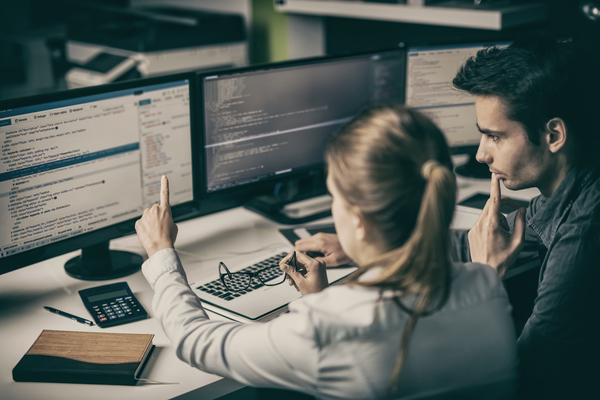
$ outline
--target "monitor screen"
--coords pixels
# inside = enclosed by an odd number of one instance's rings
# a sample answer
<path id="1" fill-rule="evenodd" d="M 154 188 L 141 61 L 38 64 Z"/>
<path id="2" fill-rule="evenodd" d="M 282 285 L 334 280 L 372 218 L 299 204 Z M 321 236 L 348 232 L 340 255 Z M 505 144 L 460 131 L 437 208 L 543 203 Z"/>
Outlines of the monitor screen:
<path id="1" fill-rule="evenodd" d="M 323 58 L 230 71 L 200 77 L 204 101 L 204 123 L 205 189 L 207 193 L 277 178 L 282 178 L 307 170 L 323 167 L 326 143 L 329 137 L 369 104 L 387 102 L 404 102 L 404 80 L 405 54 L 402 49 L 343 57 Z"/>
<path id="2" fill-rule="evenodd" d="M 478 146 L 481 135 L 476 126 L 475 97 L 455 90 L 452 85 L 452 81 L 459 69 L 469 57 L 473 56 L 479 50 L 492 45 L 504 46 L 509 44 L 503 41 L 502 43 L 491 43 L 413 46 L 407 49 L 406 88 L 406 105 L 420 111 L 431 118 L 445 134 L 450 147 L 454 148 L 454 153 L 461 151 L 458 149 Z"/>
<path id="3" fill-rule="evenodd" d="M 175 206 L 194 201 L 194 193 L 192 169 L 190 94 L 190 78 L 179 77 L 165 82 L 141 81 L 126 88 L 117 85 L 110 90 L 101 88 L 95 93 L 77 91 L 51 100 L 34 98 L 22 106 L 0 108 L 0 136 L 3 142 L 0 157 L 0 263 L 15 262 L 18 255 L 78 238 L 140 217 L 144 209 L 158 201 L 161 175 L 168 175 L 173 190 L 170 197 L 171 204 Z M 104 240 L 119 235 L 119 231 L 105 231 Z M 75 244 L 66 250 L 76 250 L 84 241 Z M 131 232 L 131 224 L 128 232 L 121 230 L 120 235 Z"/>

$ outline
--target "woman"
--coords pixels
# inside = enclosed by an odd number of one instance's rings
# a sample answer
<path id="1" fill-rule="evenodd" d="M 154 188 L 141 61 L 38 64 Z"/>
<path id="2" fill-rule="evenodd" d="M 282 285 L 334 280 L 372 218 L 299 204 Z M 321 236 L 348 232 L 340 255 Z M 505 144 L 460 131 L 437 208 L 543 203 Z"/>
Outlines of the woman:
<path id="1" fill-rule="evenodd" d="M 303 275 L 282 262 L 281 267 L 305 297 L 290 304 L 290 312 L 266 323 L 245 324 L 209 320 L 199 300 L 189 287 L 183 269 L 173 248 L 177 230 L 170 216 L 165 178 L 161 204 L 148 209 L 136 226 L 141 243 L 150 256 L 142 268 L 155 293 L 153 307 L 167 334 L 176 347 L 179 358 L 200 369 L 234 379 L 250 386 L 285 388 L 301 391 L 322 398 L 506 398 L 512 396 L 515 386 L 517 360 L 514 329 L 510 315 L 510 306 L 502 284 L 492 267 L 478 264 L 452 264 L 449 260 L 449 230 L 455 202 L 456 187 L 447 146 L 440 130 L 422 115 L 398 105 L 367 109 L 335 137 L 328 146 L 328 187 L 333 198 L 332 213 L 342 249 L 361 266 L 347 284 L 328 287 L 323 264 L 297 251 L 297 260 L 307 272 Z"/>

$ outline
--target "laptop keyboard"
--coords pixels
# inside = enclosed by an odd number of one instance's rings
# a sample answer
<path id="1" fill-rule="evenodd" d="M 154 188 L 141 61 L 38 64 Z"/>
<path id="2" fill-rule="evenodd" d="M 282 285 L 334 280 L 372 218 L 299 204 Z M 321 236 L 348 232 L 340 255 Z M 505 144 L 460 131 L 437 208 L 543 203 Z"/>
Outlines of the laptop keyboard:
<path id="1" fill-rule="evenodd" d="M 236 292 L 232 292 L 227 289 L 218 278 L 217 279 L 206 284 L 200 286 L 195 289 L 197 289 L 227 301 L 230 301 L 245 294 L 249 293 L 256 289 L 257 289 L 265 285 L 257 278 L 253 278 L 248 288 L 242 291 Z M 283 252 L 254 264 L 241 270 L 235 272 L 253 272 L 270 267 L 277 267 L 272 274 L 272 279 L 282 275 L 284 273 L 279 268 L 279 262 L 289 253 Z"/>

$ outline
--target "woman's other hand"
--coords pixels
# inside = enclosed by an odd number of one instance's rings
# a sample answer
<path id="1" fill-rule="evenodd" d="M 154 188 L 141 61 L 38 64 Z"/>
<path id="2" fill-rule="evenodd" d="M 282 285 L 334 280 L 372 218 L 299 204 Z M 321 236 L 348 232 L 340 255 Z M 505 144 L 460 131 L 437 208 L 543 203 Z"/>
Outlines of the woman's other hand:
<path id="1" fill-rule="evenodd" d="M 288 265 L 287 262 L 291 259 L 293 252 L 280 261 L 280 267 L 293 281 L 293 285 L 300 291 L 302 295 L 319 292 L 329 286 L 326 270 L 326 266 L 324 261 L 311 258 L 300 251 L 295 251 L 298 270 L 297 272 L 294 265 Z"/>

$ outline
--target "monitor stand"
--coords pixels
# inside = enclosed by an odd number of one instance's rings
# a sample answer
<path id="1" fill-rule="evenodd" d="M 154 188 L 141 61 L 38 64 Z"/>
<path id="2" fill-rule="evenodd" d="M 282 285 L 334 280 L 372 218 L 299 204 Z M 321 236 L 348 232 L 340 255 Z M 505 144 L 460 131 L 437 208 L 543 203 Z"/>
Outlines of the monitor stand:
<path id="1" fill-rule="evenodd" d="M 99 244 L 83 248 L 80 256 L 75 257 L 66 262 L 64 267 L 68 275 L 77 279 L 94 281 L 114 279 L 126 276 L 135 273 L 140 269 L 143 262 L 143 257 L 135 253 L 123 251 L 109 250 L 109 240 Z"/>
<path id="2" fill-rule="evenodd" d="M 467 178 L 484 179 L 491 180 L 491 173 L 487 164 L 483 163 L 479 163 L 476 159 L 475 155 L 470 154 L 467 162 L 466 163 L 455 168 L 455 173 L 462 176 Z"/>
<path id="3" fill-rule="evenodd" d="M 309 200 L 301 199 L 295 199 L 291 201 L 286 201 L 274 196 L 259 196 L 252 199 L 244 205 L 244 207 L 265 217 L 281 224 L 290 225 L 299 225 L 327 217 L 331 215 L 331 198 L 322 192 L 318 198 Z M 306 209 L 313 210 L 310 214 L 306 215 Z"/>
<path id="4" fill-rule="evenodd" d="M 325 175 L 324 171 L 316 171 L 307 178 L 295 179 L 276 184 L 271 195 L 263 195 L 252 198 L 251 200 L 244 204 L 244 207 L 265 217 L 278 223 L 288 225 L 299 225 L 327 217 L 331 215 L 331 198 L 328 194 L 325 182 Z"/>

